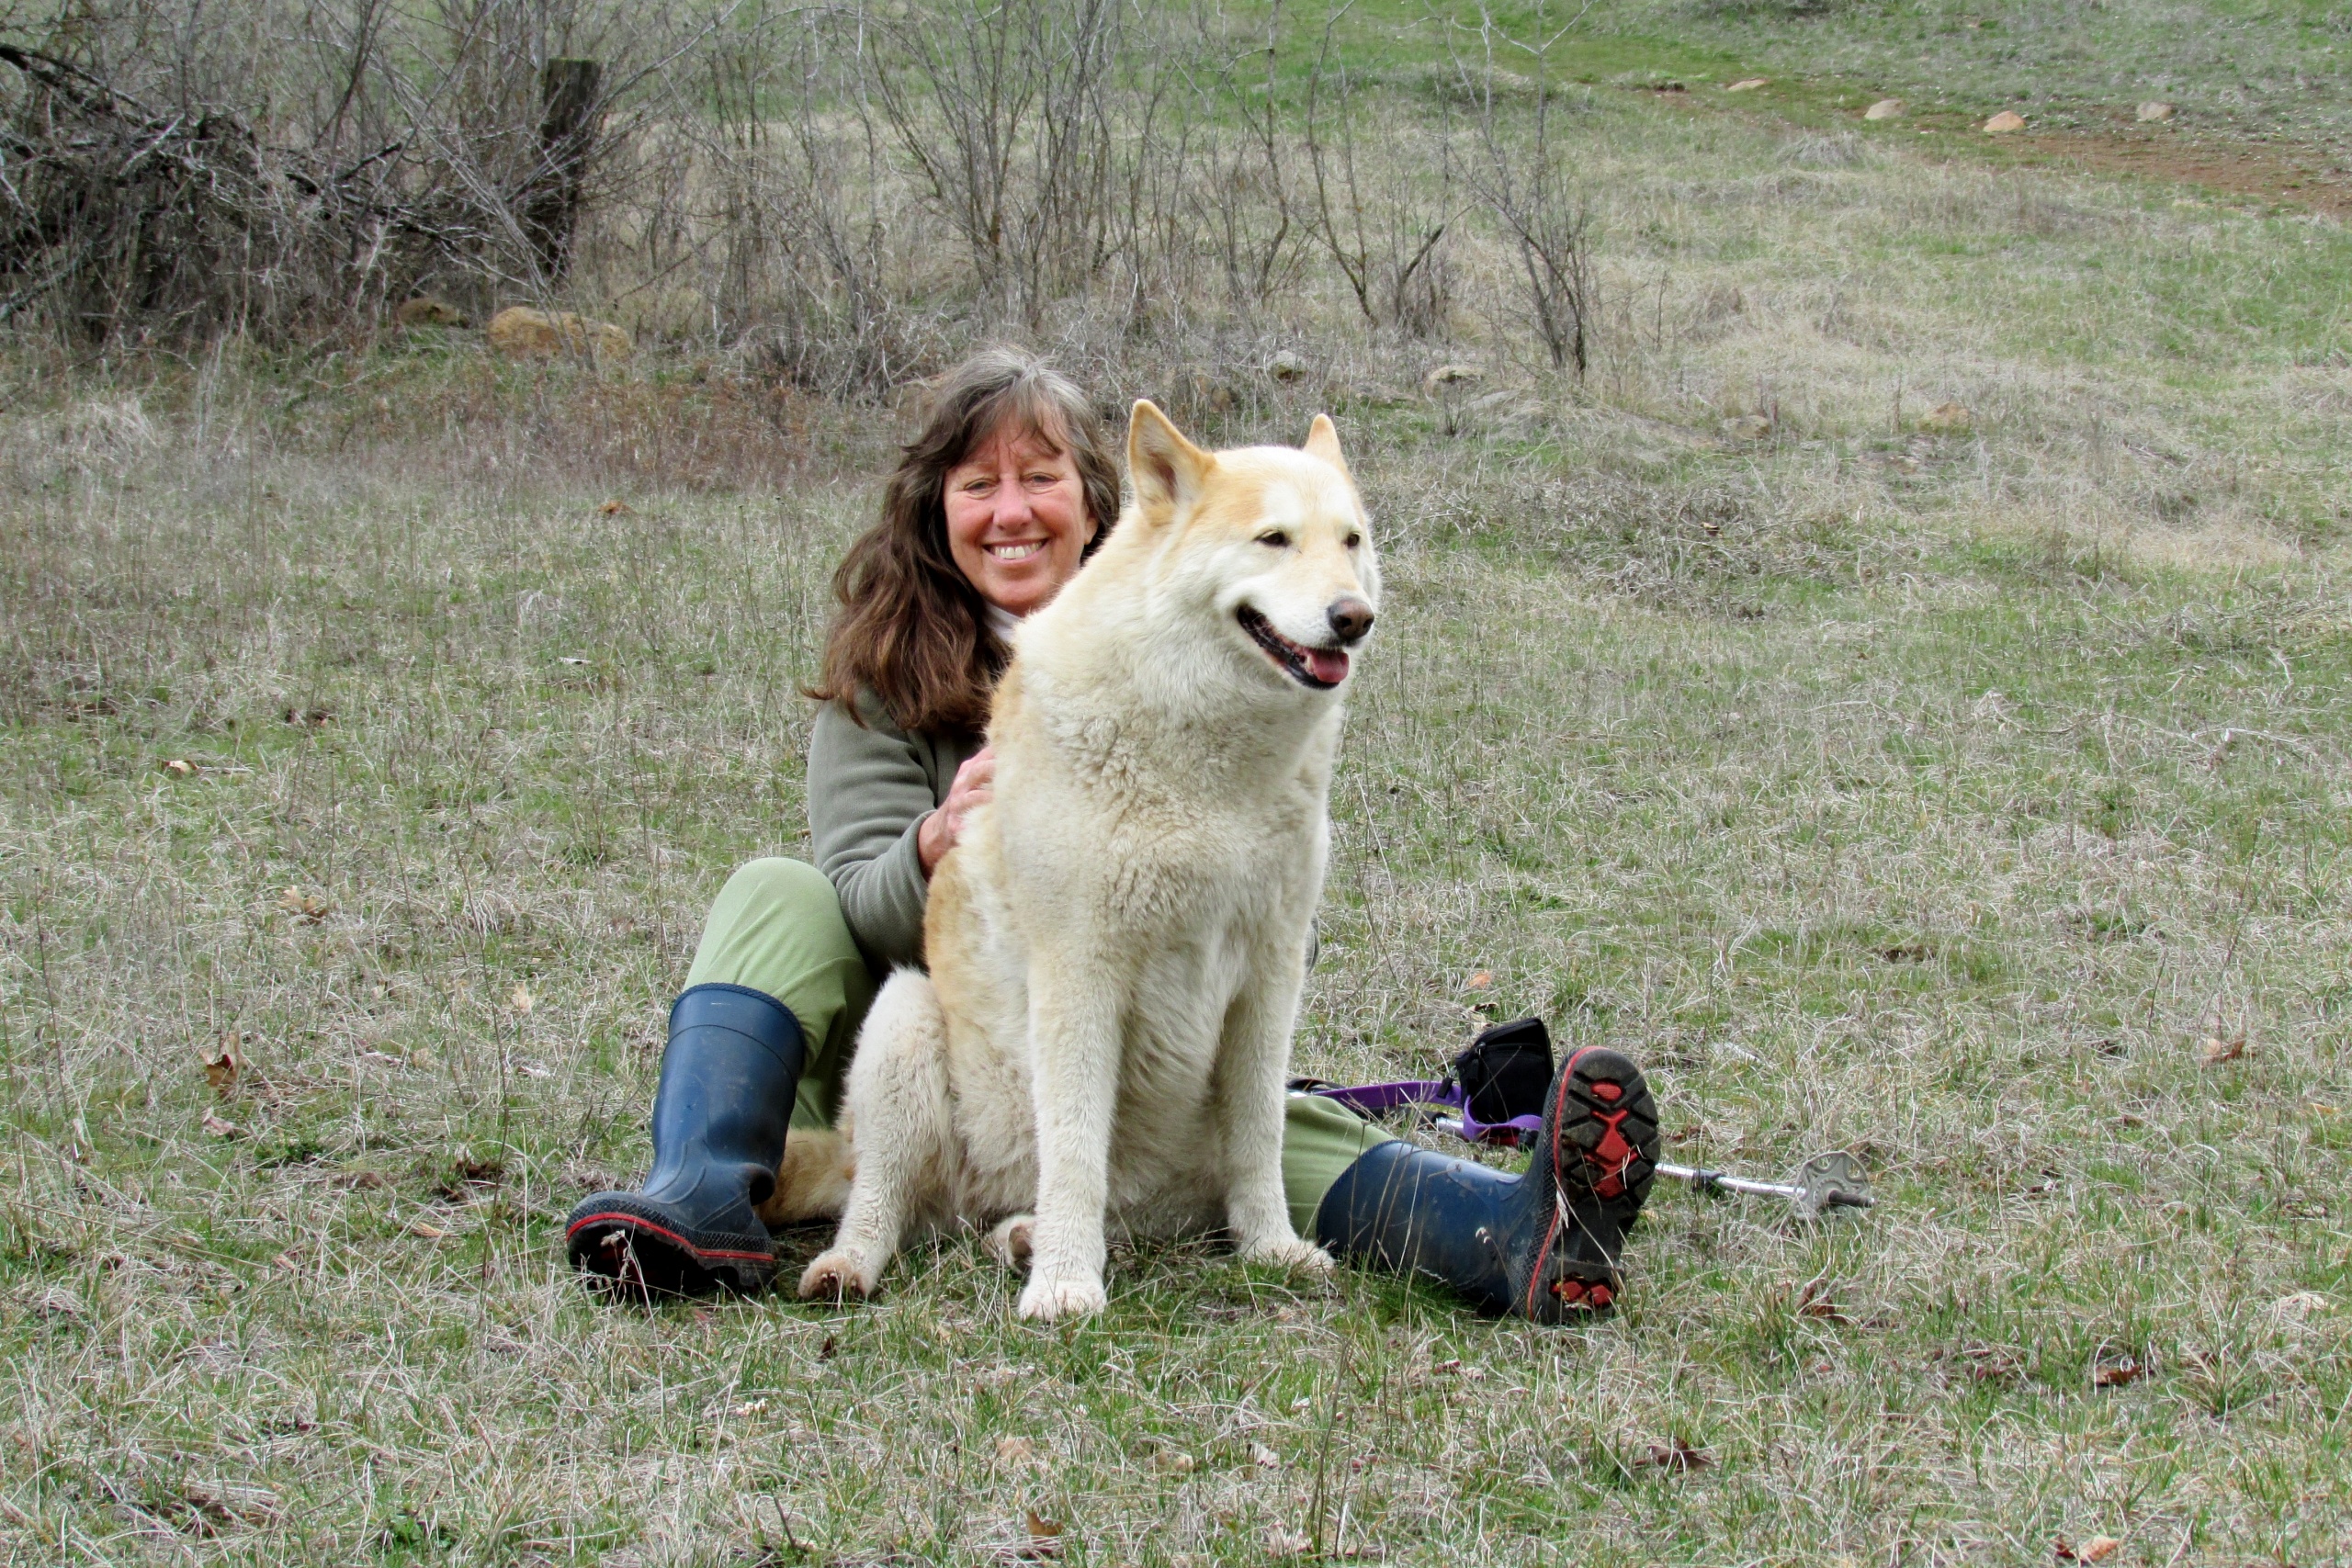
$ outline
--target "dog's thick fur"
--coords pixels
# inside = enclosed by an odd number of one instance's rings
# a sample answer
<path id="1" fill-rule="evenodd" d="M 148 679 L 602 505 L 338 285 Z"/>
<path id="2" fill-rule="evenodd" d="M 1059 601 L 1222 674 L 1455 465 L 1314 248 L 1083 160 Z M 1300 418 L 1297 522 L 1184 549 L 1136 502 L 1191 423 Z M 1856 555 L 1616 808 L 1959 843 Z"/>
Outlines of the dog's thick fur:
<path id="1" fill-rule="evenodd" d="M 1329 420 L 1317 418 L 1305 447 L 1200 451 L 1148 402 L 1136 405 L 1128 439 L 1135 499 L 1109 539 L 1054 603 L 1023 623 L 993 705 L 994 798 L 973 813 L 933 878 L 924 932 L 930 974 L 901 969 L 885 984 L 864 1025 L 848 1077 L 842 1127 L 854 1153 L 854 1176 L 835 1245 L 806 1269 L 800 1295 L 870 1293 L 910 1223 L 998 1223 L 990 1239 L 1000 1257 L 1031 1263 L 1019 1310 L 1039 1319 L 1091 1313 L 1104 1305 L 1105 1220 L 1132 1234 L 1228 1226 L 1243 1257 L 1328 1269 L 1331 1259 L 1293 1230 L 1281 1173 L 1284 1072 L 1328 842 L 1326 803 L 1351 656 L 1370 628 L 1380 588 L 1366 519 Z M 779 1212 L 822 1201 L 814 1191 L 777 1196 Z M 839 1168 L 812 1145 L 805 1163 L 811 1173 Z"/>

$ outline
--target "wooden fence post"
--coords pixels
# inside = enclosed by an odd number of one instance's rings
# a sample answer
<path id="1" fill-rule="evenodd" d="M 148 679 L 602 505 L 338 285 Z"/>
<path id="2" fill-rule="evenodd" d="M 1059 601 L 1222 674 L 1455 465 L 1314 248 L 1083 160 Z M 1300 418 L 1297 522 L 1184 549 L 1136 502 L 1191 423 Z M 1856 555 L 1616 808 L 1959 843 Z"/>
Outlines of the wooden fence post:
<path id="1" fill-rule="evenodd" d="M 538 132 L 542 161 L 531 182 L 523 219 L 526 233 L 535 252 L 542 278 L 550 283 L 560 280 L 570 265 L 572 239 L 582 204 L 585 170 L 594 148 L 601 63 L 588 59 L 559 58 L 547 61 L 541 74 L 542 118 Z"/>

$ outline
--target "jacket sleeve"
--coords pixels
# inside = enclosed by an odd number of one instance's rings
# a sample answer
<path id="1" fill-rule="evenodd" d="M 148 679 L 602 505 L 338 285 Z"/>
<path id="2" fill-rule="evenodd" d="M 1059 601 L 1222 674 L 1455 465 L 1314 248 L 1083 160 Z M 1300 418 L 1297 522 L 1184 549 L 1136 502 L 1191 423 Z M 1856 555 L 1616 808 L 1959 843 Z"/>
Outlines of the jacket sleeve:
<path id="1" fill-rule="evenodd" d="M 847 924 L 871 966 L 877 970 L 921 964 L 927 886 L 916 845 L 921 821 L 939 804 L 921 741 L 892 725 L 871 702 L 862 706 L 869 724 L 862 728 L 835 703 L 825 703 L 813 722 L 807 776 L 808 803 L 815 862 L 837 891 Z"/>

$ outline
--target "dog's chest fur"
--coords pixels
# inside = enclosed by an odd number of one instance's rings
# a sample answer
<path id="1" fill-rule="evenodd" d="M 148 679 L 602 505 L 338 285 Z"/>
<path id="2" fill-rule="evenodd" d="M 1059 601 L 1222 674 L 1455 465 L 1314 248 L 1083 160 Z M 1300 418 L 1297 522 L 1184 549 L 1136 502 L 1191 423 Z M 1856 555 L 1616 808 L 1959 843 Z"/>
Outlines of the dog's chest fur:
<path id="1" fill-rule="evenodd" d="M 1329 705 L 1278 706 L 1268 716 L 1205 727 L 1154 711 L 1133 692 L 1097 678 L 1073 701 L 1065 686 L 1014 671 L 996 710 L 997 800 L 973 818 L 934 891 L 929 939 L 933 974 L 948 1017 L 950 1075 L 978 1209 L 1008 1211 L 1029 1203 L 1035 1179 L 1028 980 L 1037 961 L 1115 964 L 1127 981 L 1109 1180 L 1112 1220 L 1126 1231 L 1165 1232 L 1215 1222 L 1225 1182 L 1224 1146 L 1211 1095 L 1228 1010 L 1260 965 L 1302 963 L 1326 853 L 1325 797 L 1340 716 Z"/>

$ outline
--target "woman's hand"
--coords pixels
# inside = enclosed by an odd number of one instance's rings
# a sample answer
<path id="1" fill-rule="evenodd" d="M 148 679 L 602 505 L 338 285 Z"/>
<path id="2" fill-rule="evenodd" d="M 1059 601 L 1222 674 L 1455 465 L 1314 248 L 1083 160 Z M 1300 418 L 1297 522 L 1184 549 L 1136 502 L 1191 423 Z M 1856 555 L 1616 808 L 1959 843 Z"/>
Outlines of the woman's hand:
<path id="1" fill-rule="evenodd" d="M 947 852 L 960 839 L 968 812 L 991 798 L 995 761 L 992 747 L 985 747 L 959 767 L 945 801 L 923 819 L 917 834 L 917 851 L 924 875 L 928 878 Z"/>

